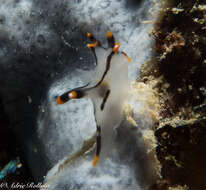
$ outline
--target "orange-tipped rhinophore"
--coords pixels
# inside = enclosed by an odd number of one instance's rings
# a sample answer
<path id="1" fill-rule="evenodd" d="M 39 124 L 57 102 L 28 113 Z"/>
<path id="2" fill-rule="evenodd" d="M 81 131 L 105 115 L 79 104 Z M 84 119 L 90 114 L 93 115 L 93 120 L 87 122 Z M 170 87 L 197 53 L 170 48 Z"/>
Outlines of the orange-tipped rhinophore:
<path id="1" fill-rule="evenodd" d="M 96 167 L 97 164 L 99 159 L 99 156 L 95 156 L 93 160 L 93 167 Z"/>
<path id="2" fill-rule="evenodd" d="M 111 38 L 113 36 L 112 32 L 108 31 L 106 34 L 107 38 Z"/>
<path id="3" fill-rule="evenodd" d="M 57 104 L 64 104 L 65 103 L 62 99 L 61 101 L 61 97 L 59 95 L 56 100 Z"/>
<path id="4" fill-rule="evenodd" d="M 125 55 L 126 59 L 127 57 L 128 62 L 131 62 L 131 58 L 124 52 L 122 50 L 122 54 Z"/>

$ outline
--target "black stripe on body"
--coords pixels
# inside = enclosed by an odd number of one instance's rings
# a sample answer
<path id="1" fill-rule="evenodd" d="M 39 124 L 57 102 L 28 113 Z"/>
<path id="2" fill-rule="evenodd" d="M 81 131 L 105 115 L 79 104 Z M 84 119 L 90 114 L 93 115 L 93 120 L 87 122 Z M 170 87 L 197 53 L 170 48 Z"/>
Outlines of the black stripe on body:
<path id="1" fill-rule="evenodd" d="M 96 149 L 96 156 L 99 156 L 100 155 L 101 147 L 101 127 L 97 125 L 97 130 L 96 143 L 97 148 Z"/>
<path id="2" fill-rule="evenodd" d="M 98 65 L 98 62 L 95 50 L 94 46 L 93 48 L 92 46 L 91 50 L 95 58 L 95 65 Z"/>
<path id="3" fill-rule="evenodd" d="M 112 52 L 108 55 L 106 63 L 106 68 L 103 74 L 101 79 L 100 80 L 95 86 L 85 89 L 85 90 L 89 90 L 97 87 L 101 84 L 105 77 L 110 68 L 111 61 L 112 57 L 114 54 L 114 52 Z"/>
<path id="4" fill-rule="evenodd" d="M 110 90 L 108 89 L 105 95 L 101 104 L 100 109 L 103 110 L 105 105 L 110 93 Z"/>
<path id="5" fill-rule="evenodd" d="M 86 89 L 84 90 L 89 90 L 97 87 L 101 84 L 110 68 L 110 65 L 112 57 L 116 52 L 114 52 L 112 51 L 107 57 L 106 63 L 106 67 L 101 79 L 100 80 L 97 84 L 92 87 Z M 111 36 L 108 37 L 107 35 L 108 46 L 112 48 L 115 46 L 115 39 L 113 35 L 112 34 L 111 32 Z M 91 42 L 98 42 L 98 44 L 102 49 L 100 42 L 96 40 L 94 36 L 93 36 L 90 32 L 88 37 Z M 95 57 L 96 62 L 96 66 L 98 64 L 97 55 L 96 57 L 95 49 L 93 46 L 91 49 Z"/>

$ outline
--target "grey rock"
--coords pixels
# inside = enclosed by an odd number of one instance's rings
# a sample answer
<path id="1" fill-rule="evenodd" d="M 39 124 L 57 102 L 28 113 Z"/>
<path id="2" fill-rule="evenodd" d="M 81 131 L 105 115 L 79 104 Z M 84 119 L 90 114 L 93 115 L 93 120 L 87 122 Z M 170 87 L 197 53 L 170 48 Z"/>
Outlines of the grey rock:
<path id="1" fill-rule="evenodd" d="M 58 161 L 70 156 L 82 146 L 83 142 L 94 134 L 95 130 L 95 125 L 91 102 L 87 100 L 82 100 L 77 102 L 73 102 L 70 106 L 65 105 L 64 108 L 54 108 L 55 97 L 59 93 L 83 83 L 77 69 L 89 70 L 94 67 L 94 58 L 91 53 L 86 47 L 86 32 L 93 32 L 98 38 L 103 39 L 107 30 L 113 31 L 118 42 L 119 40 L 123 48 L 130 56 L 134 64 L 130 66 L 130 75 L 132 79 L 136 78 L 140 65 L 148 58 L 151 53 L 150 48 L 151 40 L 147 34 L 152 25 L 146 25 L 141 23 L 142 20 L 146 20 L 151 18 L 148 12 L 149 8 L 153 6 L 152 1 L 141 1 L 138 3 L 133 3 L 136 1 L 102 1 L 98 0 L 94 1 L 72 1 L 68 0 L 62 1 L 52 0 L 48 1 L 32 0 L 28 0 L 10 1 L 2 0 L 0 8 L 0 79 L 1 83 L 0 88 L 0 95 L 4 103 L 5 110 L 11 121 L 11 126 L 17 137 L 22 144 L 28 164 L 36 181 L 42 180 L 43 177 Z M 107 185 L 112 185 L 117 182 L 113 181 Z M 125 166 L 127 173 L 131 169 Z M 84 159 L 79 165 L 84 164 Z M 134 176 L 130 175 L 133 181 Z M 89 171 L 88 168 L 85 173 Z"/>

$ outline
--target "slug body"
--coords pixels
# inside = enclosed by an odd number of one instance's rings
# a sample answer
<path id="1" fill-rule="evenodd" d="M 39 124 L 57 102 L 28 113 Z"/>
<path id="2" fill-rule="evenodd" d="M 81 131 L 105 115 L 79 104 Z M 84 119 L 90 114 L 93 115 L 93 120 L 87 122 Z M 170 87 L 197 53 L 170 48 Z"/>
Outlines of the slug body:
<path id="1" fill-rule="evenodd" d="M 96 166 L 98 161 L 101 149 L 101 145 L 106 150 L 110 145 L 112 138 L 113 128 L 121 122 L 123 114 L 123 105 L 124 101 L 127 96 L 129 88 L 128 73 L 128 62 L 130 59 L 125 52 L 119 52 L 120 43 L 115 43 L 115 40 L 111 32 L 107 32 L 108 48 L 102 47 L 99 41 L 90 33 L 86 34 L 91 42 L 88 46 L 91 50 L 94 55 L 96 63 L 96 66 L 94 71 L 95 75 L 95 79 L 89 83 L 81 87 L 76 88 L 69 91 L 59 96 L 56 100 L 58 104 L 62 104 L 68 102 L 69 100 L 76 99 L 84 97 L 89 97 L 92 101 L 94 106 L 94 110 L 95 118 L 97 126 L 96 145 L 96 154 L 93 161 L 93 166 Z"/>

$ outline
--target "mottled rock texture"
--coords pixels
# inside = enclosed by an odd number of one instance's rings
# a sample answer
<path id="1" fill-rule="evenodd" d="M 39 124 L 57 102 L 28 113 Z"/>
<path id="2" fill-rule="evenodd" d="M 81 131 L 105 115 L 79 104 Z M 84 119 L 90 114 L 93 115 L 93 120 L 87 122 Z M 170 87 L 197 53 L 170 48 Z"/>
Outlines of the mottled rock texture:
<path id="1" fill-rule="evenodd" d="M 206 144 L 206 124 L 205 120 L 206 112 L 205 106 L 206 100 L 206 55 L 205 32 L 206 22 L 205 18 L 206 8 L 206 1 L 188 0 L 190 1 L 167 0 L 169 1 L 162 1 L 158 19 L 151 34 L 155 40 L 154 47 L 155 53 L 154 58 L 143 65 L 141 71 L 141 75 L 142 79 L 146 84 L 151 82 L 155 83 L 154 89 L 158 92 L 158 96 L 160 101 L 160 116 L 159 121 L 155 126 L 155 134 L 157 141 L 157 146 L 156 151 L 157 157 L 160 162 L 162 179 L 154 185 L 153 189 L 181 189 L 202 190 L 206 188 L 206 184 L 204 175 L 206 167 L 205 166 L 206 152 L 205 148 Z"/>
<path id="2" fill-rule="evenodd" d="M 146 25 L 141 22 L 151 18 L 149 11 L 154 5 L 152 1 L 120 0 L 111 1 L 106 0 L 86 1 L 67 0 L 63 1 L 51 0 L 12 0 L 10 1 L 2 0 L 0 8 L 0 95 L 2 99 L 2 103 L 11 125 L 12 130 L 20 143 L 23 147 L 25 157 L 34 177 L 37 181 L 42 180 L 43 176 L 60 160 L 71 155 L 73 151 L 80 148 L 86 138 L 91 137 L 95 130 L 95 124 L 91 109 L 91 102 L 84 100 L 79 104 L 74 101 L 70 107 L 58 108 L 54 107 L 55 97 L 60 93 L 67 89 L 73 88 L 81 83 L 77 69 L 88 70 L 94 68 L 94 58 L 87 47 L 86 32 L 91 32 L 101 40 L 105 38 L 105 33 L 108 29 L 115 34 L 116 40 L 120 42 L 122 46 L 122 50 L 126 50 L 133 63 L 130 67 L 131 75 L 136 78 L 140 65 L 148 58 L 151 53 L 151 40 L 148 35 L 151 25 Z"/>

